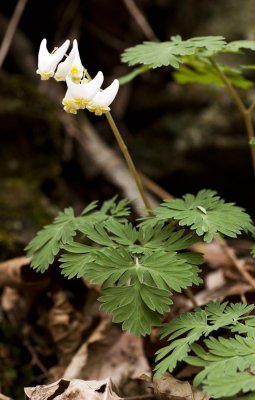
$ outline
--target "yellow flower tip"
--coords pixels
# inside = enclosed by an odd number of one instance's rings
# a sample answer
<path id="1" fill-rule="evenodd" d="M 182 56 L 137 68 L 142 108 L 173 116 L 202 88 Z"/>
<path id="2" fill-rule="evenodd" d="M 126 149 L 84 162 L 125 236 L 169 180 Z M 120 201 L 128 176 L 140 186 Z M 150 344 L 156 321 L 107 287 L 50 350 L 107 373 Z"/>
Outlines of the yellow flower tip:
<path id="1" fill-rule="evenodd" d="M 40 75 L 41 75 L 41 80 L 48 80 L 53 76 L 52 72 L 45 72 L 39 71 L 39 69 L 35 72 Z"/>
<path id="2" fill-rule="evenodd" d="M 78 109 L 74 101 L 69 99 L 64 98 L 62 102 L 63 106 L 64 106 L 64 110 L 68 113 L 75 114 L 77 114 L 77 111 Z"/>
<path id="3" fill-rule="evenodd" d="M 77 109 L 85 109 L 87 106 L 89 102 L 90 101 L 82 98 L 74 98 L 74 101 L 77 107 Z"/>
<path id="4" fill-rule="evenodd" d="M 106 113 L 110 111 L 110 107 L 106 106 L 99 105 L 92 102 L 90 102 L 87 106 L 86 108 L 91 112 L 94 112 L 96 116 L 101 116 L 101 115 Z"/>

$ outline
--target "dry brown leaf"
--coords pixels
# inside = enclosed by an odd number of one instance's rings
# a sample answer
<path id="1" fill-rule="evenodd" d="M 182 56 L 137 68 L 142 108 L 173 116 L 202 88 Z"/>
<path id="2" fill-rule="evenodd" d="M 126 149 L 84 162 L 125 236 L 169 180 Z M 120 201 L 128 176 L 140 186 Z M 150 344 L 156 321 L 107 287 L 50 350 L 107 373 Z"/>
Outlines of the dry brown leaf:
<path id="1" fill-rule="evenodd" d="M 8 286 L 16 288 L 20 288 L 37 286 L 41 287 L 44 283 L 48 285 L 49 277 L 41 274 L 33 270 L 30 266 L 30 259 L 27 257 L 20 257 L 12 259 L 0 263 L 0 287 Z"/>
<path id="2" fill-rule="evenodd" d="M 196 243 L 196 251 L 202 253 L 205 260 L 209 265 L 210 267 L 215 268 L 225 268 L 223 269 L 231 268 L 231 262 L 224 252 L 223 252 L 221 247 L 217 241 L 213 241 L 212 243 L 208 244 L 202 242 Z"/>
<path id="3" fill-rule="evenodd" d="M 122 400 L 116 393 L 110 378 L 99 381 L 91 380 L 93 381 L 84 381 L 79 379 L 75 379 L 71 380 L 61 379 L 51 384 L 47 385 L 42 385 L 34 387 L 28 387 L 24 389 L 26 396 L 29 400 L 48 400 L 46 399 L 55 400 Z"/>
<path id="4" fill-rule="evenodd" d="M 82 378 L 87 380 L 94 379 L 100 380 L 110 376 L 116 386 L 123 389 L 128 382 L 139 379 L 143 373 L 151 377 L 151 371 L 143 350 L 143 343 L 142 338 L 133 336 L 128 333 L 122 331 L 116 326 L 111 324 L 110 318 L 104 318 L 85 343 L 81 346 L 63 375 L 64 378 Z"/>
<path id="5" fill-rule="evenodd" d="M 46 325 L 51 333 L 54 343 L 55 343 L 60 366 L 66 367 L 70 361 L 71 358 L 77 349 L 81 342 L 82 335 L 84 331 L 83 318 L 82 313 L 75 309 L 73 305 L 69 301 L 67 293 L 60 289 L 52 293 L 53 306 L 48 313 L 46 317 Z"/>
<path id="6" fill-rule="evenodd" d="M 170 374 L 166 373 L 162 378 L 158 378 L 153 379 L 153 383 L 154 391 L 155 395 L 158 400 L 209 400 L 209 396 L 206 394 L 194 388 L 186 381 L 181 381 L 176 379 Z"/>
<path id="7" fill-rule="evenodd" d="M 13 399 L 9 397 L 4 395 L 5 394 L 0 393 L 0 400 L 11 400 Z"/>

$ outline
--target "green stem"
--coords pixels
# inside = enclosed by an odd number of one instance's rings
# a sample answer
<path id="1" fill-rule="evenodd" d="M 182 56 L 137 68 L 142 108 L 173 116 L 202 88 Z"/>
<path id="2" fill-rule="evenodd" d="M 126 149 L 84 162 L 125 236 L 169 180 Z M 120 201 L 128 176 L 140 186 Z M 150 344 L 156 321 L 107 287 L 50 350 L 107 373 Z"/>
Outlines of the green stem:
<path id="1" fill-rule="evenodd" d="M 148 199 L 146 195 L 139 175 L 131 157 L 126 145 L 121 135 L 119 130 L 116 125 L 114 120 L 110 112 L 107 112 L 105 115 L 112 130 L 116 139 L 120 149 L 123 154 L 127 164 L 130 172 L 135 182 L 146 209 L 147 209 L 149 214 L 152 214 L 151 210 L 152 208 Z M 85 70 L 85 76 L 91 81 L 91 77 L 86 69 Z"/>
<path id="2" fill-rule="evenodd" d="M 244 117 L 246 110 L 246 108 L 243 102 L 238 94 L 234 88 L 231 83 L 220 68 L 213 58 L 209 57 L 209 59 L 214 68 L 224 84 L 230 96 L 231 96 L 239 110 L 243 117 Z"/>
<path id="3" fill-rule="evenodd" d="M 144 204 L 146 209 L 149 210 L 152 208 L 146 195 L 139 175 L 134 164 L 126 145 L 109 111 L 105 115 L 112 130 L 116 139 L 120 149 L 123 154 L 126 161 L 131 174 L 135 181 L 136 185 Z"/>
<path id="4" fill-rule="evenodd" d="M 254 130 L 252 120 L 252 114 L 255 107 L 255 103 L 252 103 L 250 107 L 247 109 L 242 100 L 237 92 L 234 88 L 229 80 L 224 73 L 220 68 L 213 58 L 209 57 L 209 60 L 213 66 L 218 75 L 221 79 L 225 86 L 230 96 L 233 100 L 240 112 L 243 118 L 245 125 L 249 144 L 250 144 L 251 153 L 253 169 L 255 176 L 255 148 L 251 145 L 251 141 L 255 138 Z"/>

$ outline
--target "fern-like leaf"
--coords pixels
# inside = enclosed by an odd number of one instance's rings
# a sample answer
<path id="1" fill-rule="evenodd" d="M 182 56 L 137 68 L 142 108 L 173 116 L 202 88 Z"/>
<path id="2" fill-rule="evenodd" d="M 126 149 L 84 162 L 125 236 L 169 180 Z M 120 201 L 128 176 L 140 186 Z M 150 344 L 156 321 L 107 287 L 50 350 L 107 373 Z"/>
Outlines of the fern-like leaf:
<path id="1" fill-rule="evenodd" d="M 209 243 L 217 233 L 225 235 L 229 237 L 234 238 L 244 230 L 245 232 L 249 231 L 254 233 L 254 227 L 248 214 L 241 208 L 234 205 L 234 203 L 225 203 L 224 200 L 219 197 L 215 191 L 207 190 L 200 190 L 196 196 L 189 194 L 183 196 L 183 199 L 178 199 L 166 201 L 159 206 L 156 210 L 156 219 L 161 220 L 166 220 L 173 219 L 178 221 L 180 226 L 187 226 L 194 230 L 198 236 L 203 236 L 204 240 Z"/>
<path id="2" fill-rule="evenodd" d="M 160 315 L 161 315 L 169 310 L 169 305 L 172 303 L 169 297 L 168 291 L 149 286 L 136 281 L 134 284 L 126 286 L 117 286 L 103 289 L 103 296 L 99 300 L 104 304 L 100 307 L 105 311 L 113 314 L 113 322 L 122 323 L 122 328 L 131 332 L 135 335 L 145 335 L 150 333 L 151 325 L 156 326 L 160 324 Z"/>
<path id="3" fill-rule="evenodd" d="M 29 257 L 32 257 L 31 263 L 31 267 L 35 269 L 40 272 L 44 272 L 48 267 L 49 265 L 53 263 L 55 257 L 58 253 L 61 247 L 65 244 L 72 241 L 76 233 L 76 219 L 73 212 L 73 208 L 66 208 L 64 212 L 60 212 L 51 225 L 45 226 L 42 230 L 38 232 L 34 239 L 32 240 L 26 248 L 27 253 Z"/>
<path id="4" fill-rule="evenodd" d="M 207 387 L 212 378 L 215 383 L 215 379 L 220 377 L 229 375 L 233 377 L 237 374 L 237 380 L 239 373 L 248 370 L 255 370 L 255 343 L 253 338 L 237 335 L 233 338 L 228 338 L 220 337 L 216 339 L 212 337 L 203 341 L 207 347 L 207 350 L 194 343 L 191 347 L 196 356 L 189 356 L 184 360 L 189 364 L 203 367 L 203 370 L 197 374 L 194 380 L 194 385 L 205 384 Z M 224 393 L 228 395 L 233 395 L 237 393 L 241 390 L 243 390 L 243 386 L 237 388 L 230 393 L 225 391 L 222 393 L 217 392 L 217 396 L 224 396 Z M 212 392 L 213 390 L 212 384 L 210 384 Z"/>
<path id="5" fill-rule="evenodd" d="M 251 312 L 255 306 L 236 303 L 236 304 L 221 303 L 217 301 L 208 303 L 204 310 L 198 309 L 192 312 L 182 314 L 177 317 L 164 326 L 162 330 L 162 338 L 168 336 L 168 340 L 171 341 L 170 345 L 164 347 L 158 351 L 156 361 L 159 362 L 155 368 L 157 376 L 160 376 L 168 370 L 172 372 L 178 361 L 182 361 L 188 354 L 191 350 L 191 345 L 202 337 L 206 337 L 214 331 L 216 331 L 220 328 L 233 329 L 238 323 L 250 318 L 247 314 Z M 181 336 L 185 334 L 185 338 Z"/>
<path id="6" fill-rule="evenodd" d="M 238 52 L 242 49 L 248 49 L 254 51 L 255 51 L 255 41 L 249 40 L 237 40 L 239 41 L 234 41 L 227 44 L 224 49 L 224 52 Z"/>
<path id="7" fill-rule="evenodd" d="M 254 400 L 255 396 L 254 394 L 255 388 L 255 377 L 253 373 L 248 372 L 238 372 L 234 374 L 230 374 L 228 373 L 223 376 L 211 377 L 205 380 L 203 386 L 204 391 L 214 398 L 226 398 L 230 399 L 230 397 L 241 392 L 246 393 L 252 391 L 251 395 L 242 396 L 238 395 L 237 397 L 231 398 L 231 400 Z"/>
<path id="8" fill-rule="evenodd" d="M 221 36 L 217 36 L 197 37 L 187 40 L 183 40 L 178 36 L 173 38 L 169 41 L 160 43 L 151 42 L 147 42 L 125 50 L 122 56 L 122 61 L 127 63 L 131 66 L 138 64 L 148 65 L 152 68 L 157 68 L 163 66 L 171 66 L 177 69 L 183 61 L 183 57 L 189 55 L 199 52 L 207 56 L 211 56 L 221 50 L 225 45 L 225 39 Z"/>
<path id="9" fill-rule="evenodd" d="M 183 58 L 183 64 L 172 74 L 176 82 L 182 84 L 194 83 L 198 83 L 204 85 L 215 85 L 223 87 L 224 85 L 222 81 L 212 64 L 205 58 L 199 58 L 195 56 L 192 56 Z M 242 69 L 232 67 L 218 63 L 218 66 L 233 86 L 243 89 L 247 89 L 253 86 L 253 82 L 249 80 L 244 77 Z"/>
<path id="10" fill-rule="evenodd" d="M 38 271 L 43 272 L 53 263 L 55 257 L 66 244 L 72 242 L 75 235 L 78 232 L 84 233 L 89 232 L 93 233 L 94 228 L 94 224 L 108 220 L 116 220 L 120 221 L 127 220 L 124 218 L 130 214 L 129 202 L 126 198 L 122 200 L 118 203 L 116 203 L 116 196 L 114 198 L 104 202 L 100 210 L 94 210 L 97 206 L 97 202 L 95 201 L 89 204 L 82 212 L 80 216 L 76 217 L 74 215 L 73 208 L 66 208 L 64 212 L 60 212 L 54 220 L 52 224 L 45 226 L 27 246 L 26 249 L 28 256 L 31 257 L 31 266 Z M 70 275 L 73 276 L 75 268 L 72 272 L 69 267 Z"/>

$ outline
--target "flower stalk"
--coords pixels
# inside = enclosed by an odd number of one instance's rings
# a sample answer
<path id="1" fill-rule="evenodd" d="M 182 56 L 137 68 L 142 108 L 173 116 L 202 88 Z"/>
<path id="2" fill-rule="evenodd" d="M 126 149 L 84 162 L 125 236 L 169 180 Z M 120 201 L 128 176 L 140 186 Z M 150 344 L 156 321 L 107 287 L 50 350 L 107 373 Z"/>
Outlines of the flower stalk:
<path id="1" fill-rule="evenodd" d="M 110 112 L 106 112 L 105 115 L 114 135 L 121 151 L 125 159 L 128 166 L 130 172 L 135 182 L 146 209 L 150 211 L 151 207 L 149 201 L 146 195 L 139 175 L 132 159 L 125 143 L 114 121 Z"/>
<path id="2" fill-rule="evenodd" d="M 212 57 L 209 57 L 209 60 L 213 67 L 225 86 L 230 96 L 233 100 L 240 112 L 243 118 L 245 124 L 248 140 L 250 146 L 252 161 L 253 171 L 255 176 L 255 148 L 253 144 L 255 137 L 253 125 L 252 120 L 252 115 L 255 106 L 254 102 L 250 107 L 247 108 L 229 80 Z"/>

